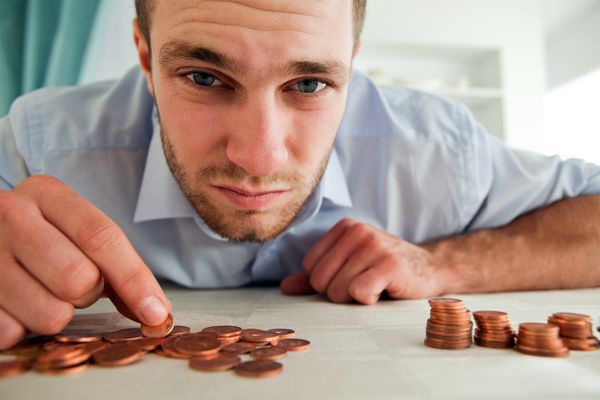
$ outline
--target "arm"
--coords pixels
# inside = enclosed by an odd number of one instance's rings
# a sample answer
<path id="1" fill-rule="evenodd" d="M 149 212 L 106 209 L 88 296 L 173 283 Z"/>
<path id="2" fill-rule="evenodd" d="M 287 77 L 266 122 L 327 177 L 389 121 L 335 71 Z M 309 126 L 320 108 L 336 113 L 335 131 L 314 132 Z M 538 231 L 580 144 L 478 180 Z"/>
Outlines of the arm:
<path id="1" fill-rule="evenodd" d="M 582 197 L 563 200 L 520 217 L 508 225 L 500 228 L 482 230 L 429 243 L 423 246 L 433 255 L 432 263 L 439 269 L 447 269 L 454 278 L 448 281 L 443 291 L 449 293 L 489 292 L 498 291 L 579 288 L 600 286 L 600 196 L 584 196 Z"/>

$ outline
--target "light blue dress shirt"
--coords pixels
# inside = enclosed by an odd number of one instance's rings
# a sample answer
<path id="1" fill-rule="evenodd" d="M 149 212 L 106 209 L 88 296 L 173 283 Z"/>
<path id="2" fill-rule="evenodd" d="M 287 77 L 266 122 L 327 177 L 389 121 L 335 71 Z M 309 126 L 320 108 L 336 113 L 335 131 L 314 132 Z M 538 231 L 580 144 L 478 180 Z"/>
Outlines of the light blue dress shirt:
<path id="1" fill-rule="evenodd" d="M 524 213 L 567 197 L 600 193 L 600 167 L 580 160 L 563 160 L 509 148 L 486 132 L 463 105 L 427 94 L 406 89 L 378 87 L 358 72 L 353 74 L 346 111 L 339 129 L 335 149 L 316 192 L 289 228 L 274 240 L 261 244 L 240 244 L 229 241 L 212 232 L 197 215 L 169 171 L 162 149 L 154 105 L 141 72 L 135 67 L 120 80 L 72 88 L 45 89 L 31 93 L 15 101 L 8 117 L 0 120 L 0 189 L 10 189 L 32 174 L 50 174 L 65 182 L 102 210 L 120 226 L 156 276 L 185 286 L 202 288 L 235 287 L 253 282 L 274 281 L 300 270 L 303 257 L 315 242 L 340 219 L 349 217 L 374 225 L 411 242 L 420 243 L 472 230 L 502 226 Z"/>

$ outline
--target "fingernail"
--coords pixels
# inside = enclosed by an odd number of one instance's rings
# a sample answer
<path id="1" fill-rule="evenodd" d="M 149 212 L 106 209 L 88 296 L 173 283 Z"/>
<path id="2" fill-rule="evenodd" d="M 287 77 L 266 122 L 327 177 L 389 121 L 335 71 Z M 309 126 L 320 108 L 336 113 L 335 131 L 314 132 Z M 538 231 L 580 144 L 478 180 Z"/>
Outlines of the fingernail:
<path id="1" fill-rule="evenodd" d="M 166 309 L 163 303 L 155 296 L 149 296 L 144 299 L 140 304 L 140 312 L 144 320 L 144 323 L 151 326 L 158 325 L 163 322 L 167 318 L 168 314 Z"/>

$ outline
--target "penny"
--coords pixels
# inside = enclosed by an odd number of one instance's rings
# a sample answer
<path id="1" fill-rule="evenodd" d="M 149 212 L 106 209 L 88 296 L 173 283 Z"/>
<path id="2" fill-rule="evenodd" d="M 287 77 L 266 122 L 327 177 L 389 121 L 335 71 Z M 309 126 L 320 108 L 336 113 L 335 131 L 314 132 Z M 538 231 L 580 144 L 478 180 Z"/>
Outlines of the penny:
<path id="1" fill-rule="evenodd" d="M 1 351 L 2 354 L 13 355 L 20 355 L 32 352 L 40 349 L 47 343 L 53 343 L 54 336 L 46 335 L 40 336 L 34 336 L 23 339 L 12 347 L 8 349 Z"/>
<path id="2" fill-rule="evenodd" d="M 295 336 L 295 331 L 291 329 L 283 328 L 276 328 L 272 329 L 269 329 L 268 332 L 272 332 L 278 335 L 280 339 L 284 339 L 291 338 Z"/>
<path id="3" fill-rule="evenodd" d="M 28 360 L 10 360 L 6 361 L 0 361 L 0 377 L 7 377 L 14 376 L 18 375 L 27 371 L 30 367 L 31 362 Z"/>
<path id="4" fill-rule="evenodd" d="M 139 339 L 128 342 L 134 345 L 138 346 L 139 349 L 143 351 L 152 351 L 158 347 L 163 342 L 164 338 L 159 338 L 145 337 Z"/>
<path id="5" fill-rule="evenodd" d="M 178 335 L 166 338 L 165 338 L 161 344 L 160 349 L 155 351 L 155 354 L 172 358 L 185 359 L 189 359 L 193 356 L 186 354 L 182 354 L 177 351 L 173 344 L 175 340 L 183 335 Z"/>
<path id="6" fill-rule="evenodd" d="M 172 314 L 168 314 L 167 318 L 160 324 L 155 326 L 151 326 L 143 324 L 142 323 L 140 329 L 143 335 L 143 336 L 147 337 L 158 338 L 167 336 L 174 328 L 174 322 Z"/>
<path id="7" fill-rule="evenodd" d="M 106 333 L 103 337 L 104 340 L 113 343 L 125 342 L 128 341 L 135 340 L 145 337 L 142 333 L 140 328 L 128 328 Z"/>
<path id="8" fill-rule="evenodd" d="M 256 345 L 252 343 L 248 342 L 237 342 L 230 344 L 226 345 L 221 348 L 221 352 L 226 352 L 239 355 L 248 353 L 256 348 Z"/>
<path id="9" fill-rule="evenodd" d="M 241 363 L 241 359 L 236 355 L 229 353 L 221 353 L 217 357 L 209 359 L 199 358 L 194 358 L 190 359 L 189 364 L 190 368 L 201 371 L 225 371 L 231 369 L 235 367 Z"/>
<path id="10" fill-rule="evenodd" d="M 242 332 L 242 328 L 235 326 L 225 325 L 223 326 L 213 326 L 207 327 L 202 329 L 201 332 L 212 332 L 216 334 L 220 338 L 229 337 L 240 336 Z"/>
<path id="11" fill-rule="evenodd" d="M 186 326 L 176 325 L 175 324 L 171 332 L 167 335 L 168 337 L 173 336 L 181 335 L 185 334 L 190 333 L 190 328 Z"/>
<path id="12" fill-rule="evenodd" d="M 286 347 L 273 346 L 275 347 L 269 347 L 259 348 L 255 349 L 250 352 L 250 357 L 256 360 L 274 360 L 282 358 L 286 356 L 287 352 Z"/>
<path id="13" fill-rule="evenodd" d="M 57 368 L 71 366 L 84 362 L 90 357 L 90 353 L 86 352 L 83 347 L 76 345 L 70 345 L 58 347 L 48 352 L 43 354 L 38 357 L 35 364 L 36 368 L 50 368 L 48 367 Z"/>
<path id="14" fill-rule="evenodd" d="M 92 358 L 95 363 L 100 366 L 122 366 L 131 364 L 137 361 L 143 353 L 140 351 L 138 346 L 130 343 L 116 343 L 105 348 L 93 354 Z"/>
<path id="15" fill-rule="evenodd" d="M 246 377 L 259 378 L 270 377 L 275 376 L 279 374 L 283 371 L 283 365 L 275 361 L 263 360 L 255 360 L 253 361 L 249 361 L 243 362 L 236 367 L 234 371 L 238 375 Z"/>
<path id="16" fill-rule="evenodd" d="M 64 333 L 56 335 L 54 340 L 58 342 L 65 343 L 84 343 L 98 341 L 102 340 L 102 335 L 98 334 L 94 334 L 87 332 L 71 332 L 69 333 Z"/>
<path id="17" fill-rule="evenodd" d="M 179 336 L 174 340 L 172 344 L 175 351 L 181 354 L 184 354 L 192 356 L 198 356 L 216 353 L 220 350 L 221 345 L 215 334 L 209 334 L 212 332 L 201 333 L 192 334 Z"/>
<path id="18" fill-rule="evenodd" d="M 515 337 L 514 332 L 510 324 L 507 313 L 499 311 L 483 310 L 485 311 L 477 311 L 473 313 L 474 318 L 477 326 L 474 333 L 474 343 L 481 347 L 500 348 L 510 348 L 514 346 Z"/>
<path id="19" fill-rule="evenodd" d="M 285 349 L 288 351 L 300 351 L 308 349 L 310 346 L 310 341 L 303 339 L 292 338 L 288 339 L 281 339 L 275 347 L 280 347 Z"/>
<path id="20" fill-rule="evenodd" d="M 279 339 L 279 335 L 273 332 L 266 331 L 255 329 L 251 330 L 250 329 L 246 330 L 242 330 L 241 339 L 245 341 L 259 343 L 263 343 L 268 342 L 268 343 L 276 341 Z"/>

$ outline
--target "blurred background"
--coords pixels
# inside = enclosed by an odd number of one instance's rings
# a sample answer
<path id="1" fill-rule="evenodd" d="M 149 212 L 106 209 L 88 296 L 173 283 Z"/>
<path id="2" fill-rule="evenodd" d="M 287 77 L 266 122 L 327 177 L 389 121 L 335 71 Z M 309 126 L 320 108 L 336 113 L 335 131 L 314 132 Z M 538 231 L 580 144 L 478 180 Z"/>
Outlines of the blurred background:
<path id="1" fill-rule="evenodd" d="M 600 164 L 600 0 L 369 0 L 363 38 L 363 48 L 355 67 L 364 71 L 380 84 L 412 87 L 466 103 L 490 132 L 513 146 L 539 152 L 586 159 Z M 5 115 L 13 99 L 19 95 L 43 86 L 72 85 L 117 78 L 137 63 L 131 30 L 131 21 L 135 14 L 132 0 L 0 0 L 0 116 Z"/>

